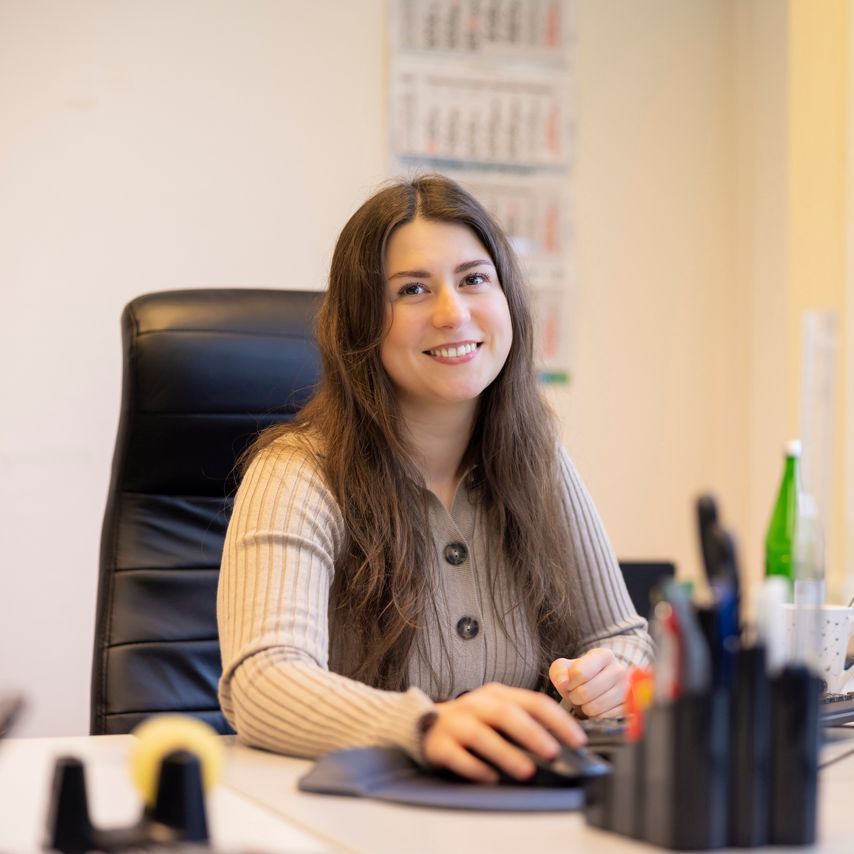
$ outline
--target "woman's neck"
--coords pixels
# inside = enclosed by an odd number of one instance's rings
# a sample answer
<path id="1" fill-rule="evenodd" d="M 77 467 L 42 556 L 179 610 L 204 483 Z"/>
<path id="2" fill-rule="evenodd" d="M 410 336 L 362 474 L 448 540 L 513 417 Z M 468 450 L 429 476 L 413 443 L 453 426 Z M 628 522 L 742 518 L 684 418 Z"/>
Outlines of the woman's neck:
<path id="1" fill-rule="evenodd" d="M 466 402 L 465 405 L 458 405 L 414 410 L 402 404 L 401 408 L 409 442 L 413 450 L 415 461 L 421 471 L 428 488 L 450 509 L 462 473 L 461 468 L 464 456 L 471 437 L 476 409 L 475 402 Z"/>

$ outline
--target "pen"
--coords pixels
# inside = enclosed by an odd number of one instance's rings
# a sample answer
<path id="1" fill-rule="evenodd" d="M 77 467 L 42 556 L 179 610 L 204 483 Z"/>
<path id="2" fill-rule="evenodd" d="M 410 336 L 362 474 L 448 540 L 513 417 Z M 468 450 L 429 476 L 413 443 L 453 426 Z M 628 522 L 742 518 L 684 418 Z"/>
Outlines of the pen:
<path id="1" fill-rule="evenodd" d="M 644 717 L 646 709 L 651 705 L 654 693 L 654 682 L 652 669 L 648 668 L 634 667 L 629 671 L 629 686 L 626 701 L 627 722 L 626 737 L 629 742 L 637 742 L 642 738 L 644 730 Z"/>
<path id="2" fill-rule="evenodd" d="M 670 703 L 680 694 L 679 677 L 679 644 L 675 620 L 670 603 L 663 599 L 656 604 L 650 627 L 656 650 L 655 663 L 654 695 L 656 702 Z"/>
<path id="3" fill-rule="evenodd" d="M 709 689 L 711 682 L 711 662 L 709 648 L 698 622 L 691 602 L 683 590 L 674 582 L 669 582 L 665 587 L 678 628 L 677 636 L 679 647 L 679 672 L 678 685 L 681 694 L 698 694 Z"/>
<path id="4" fill-rule="evenodd" d="M 697 514 L 700 543 L 705 573 L 709 584 L 712 588 L 723 586 L 732 588 L 737 600 L 739 593 L 739 570 L 732 536 L 720 524 L 716 502 L 712 496 L 704 495 L 697 499 Z"/>

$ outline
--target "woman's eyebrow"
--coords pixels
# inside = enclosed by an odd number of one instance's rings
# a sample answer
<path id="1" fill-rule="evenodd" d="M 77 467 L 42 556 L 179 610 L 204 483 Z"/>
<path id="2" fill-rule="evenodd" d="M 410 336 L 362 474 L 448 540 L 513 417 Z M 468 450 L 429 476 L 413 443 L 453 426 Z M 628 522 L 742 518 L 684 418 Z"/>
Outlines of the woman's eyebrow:
<path id="1" fill-rule="evenodd" d="M 460 273 L 472 268 L 484 265 L 492 266 L 494 267 L 493 263 L 487 259 L 480 259 L 471 261 L 459 265 L 454 269 L 454 273 Z"/>
<path id="2" fill-rule="evenodd" d="M 484 265 L 494 266 L 490 260 L 486 259 L 478 259 L 476 260 L 468 261 L 461 264 L 454 268 L 453 273 L 458 274 L 473 268 Z M 418 270 L 410 270 L 408 271 L 402 271 L 392 274 L 388 279 L 405 278 L 430 278 L 430 271 Z"/>
<path id="3" fill-rule="evenodd" d="M 412 270 L 414 271 L 401 271 L 391 275 L 388 279 L 405 278 L 429 278 L 431 274 L 427 271 Z"/>

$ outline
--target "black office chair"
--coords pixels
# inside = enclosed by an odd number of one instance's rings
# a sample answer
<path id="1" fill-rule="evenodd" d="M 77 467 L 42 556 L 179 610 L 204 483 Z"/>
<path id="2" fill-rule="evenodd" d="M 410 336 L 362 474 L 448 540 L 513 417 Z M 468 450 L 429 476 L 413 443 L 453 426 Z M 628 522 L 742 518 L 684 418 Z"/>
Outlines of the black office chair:
<path id="1" fill-rule="evenodd" d="M 123 314 L 124 369 L 121 413 L 102 537 L 91 698 L 92 734 L 125 733 L 150 714 L 167 711 L 184 712 L 206 720 L 222 733 L 230 731 L 219 709 L 216 690 L 221 668 L 215 610 L 216 588 L 223 542 L 236 484 L 235 460 L 263 427 L 289 419 L 308 398 L 319 377 L 320 364 L 311 329 L 321 294 L 308 292 L 239 289 L 174 291 L 145 295 L 130 302 Z"/>

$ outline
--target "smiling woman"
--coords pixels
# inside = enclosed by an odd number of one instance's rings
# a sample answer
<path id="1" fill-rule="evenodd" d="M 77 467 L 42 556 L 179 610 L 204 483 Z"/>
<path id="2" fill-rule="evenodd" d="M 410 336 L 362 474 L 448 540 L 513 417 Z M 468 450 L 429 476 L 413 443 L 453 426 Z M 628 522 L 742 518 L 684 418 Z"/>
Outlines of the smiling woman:
<path id="1" fill-rule="evenodd" d="M 243 741 L 304 757 L 361 745 L 397 745 L 422 762 L 448 767 L 472 779 L 495 780 L 495 766 L 520 779 L 534 774 L 534 765 L 515 743 L 546 758 L 585 739 L 569 708 L 591 717 L 621 714 L 629 665 L 646 663 L 652 650 L 645 624 L 633 610 L 596 510 L 557 438 L 555 426 L 535 381 L 531 320 L 526 288 L 507 238 L 479 203 L 456 183 L 439 175 L 383 188 L 353 215 L 338 238 L 316 332 L 324 369 L 322 386 L 293 423 L 264 433 L 251 451 L 226 538 L 217 604 L 224 670 L 219 693 L 223 711 Z M 565 701 L 559 705 L 544 692 L 549 682 Z"/>

